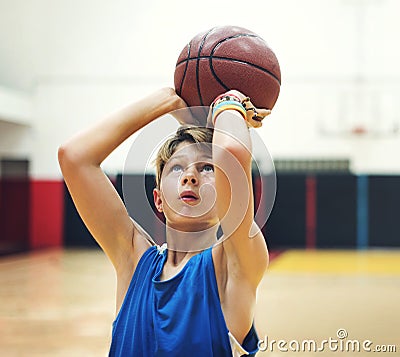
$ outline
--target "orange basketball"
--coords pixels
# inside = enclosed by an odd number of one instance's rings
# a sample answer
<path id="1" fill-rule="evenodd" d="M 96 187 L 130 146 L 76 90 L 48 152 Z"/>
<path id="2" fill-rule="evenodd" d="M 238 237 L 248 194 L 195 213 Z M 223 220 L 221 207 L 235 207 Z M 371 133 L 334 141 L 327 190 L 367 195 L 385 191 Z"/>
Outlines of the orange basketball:
<path id="1" fill-rule="evenodd" d="M 231 26 L 213 28 L 197 35 L 187 44 L 178 57 L 174 77 L 175 90 L 186 102 L 190 106 L 209 106 L 216 96 L 231 89 L 238 90 L 251 98 L 252 102 L 256 107 L 273 109 L 279 95 L 281 82 L 281 75 L 279 63 L 275 54 L 263 39 L 255 33 L 243 28 Z"/>

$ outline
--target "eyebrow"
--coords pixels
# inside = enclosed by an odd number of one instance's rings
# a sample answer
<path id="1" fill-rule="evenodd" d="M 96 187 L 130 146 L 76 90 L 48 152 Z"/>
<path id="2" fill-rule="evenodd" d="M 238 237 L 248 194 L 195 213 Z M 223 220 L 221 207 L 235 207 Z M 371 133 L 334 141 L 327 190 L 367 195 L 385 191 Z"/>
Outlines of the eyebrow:
<path id="1" fill-rule="evenodd" d="M 168 161 L 174 160 L 177 159 L 185 158 L 188 156 L 181 154 L 176 154 L 178 155 L 173 155 Z M 205 154 L 201 156 L 201 159 L 208 159 L 212 160 L 212 155 Z M 201 161 L 200 159 L 199 161 Z"/>

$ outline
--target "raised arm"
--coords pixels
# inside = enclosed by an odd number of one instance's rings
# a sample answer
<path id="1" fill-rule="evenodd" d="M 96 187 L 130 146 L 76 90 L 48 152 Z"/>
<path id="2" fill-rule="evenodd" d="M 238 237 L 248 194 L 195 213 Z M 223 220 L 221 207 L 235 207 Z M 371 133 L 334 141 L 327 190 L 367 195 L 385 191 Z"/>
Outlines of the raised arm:
<path id="1" fill-rule="evenodd" d="M 229 278 L 234 277 L 247 284 L 255 289 L 262 278 L 268 264 L 268 253 L 263 234 L 254 221 L 254 208 L 251 165 L 252 161 L 251 150 L 251 139 L 248 126 L 259 127 L 263 118 L 271 112 L 264 110 L 249 110 L 252 106 L 251 101 L 246 101 L 247 112 L 243 114 L 234 109 L 225 109 L 216 117 L 214 125 L 215 130 L 213 140 L 213 158 L 215 169 L 218 213 L 223 231 L 226 238 L 222 243 L 227 266 L 227 272 Z M 232 93 L 242 101 L 245 97 L 241 93 L 234 91 Z M 242 117 L 246 115 L 246 120 Z"/>
<path id="2" fill-rule="evenodd" d="M 113 113 L 98 123 L 74 136 L 60 147 L 58 151 L 59 162 L 66 184 L 78 211 L 86 226 L 107 255 L 117 270 L 123 261 L 133 258 L 139 259 L 145 248 L 143 245 L 132 248 L 132 243 L 143 233 L 137 230 L 116 190 L 101 169 L 100 165 L 107 156 L 127 138 L 150 122 L 167 113 L 185 106 L 184 102 L 175 93 L 173 89 L 165 88 L 154 93 Z"/>

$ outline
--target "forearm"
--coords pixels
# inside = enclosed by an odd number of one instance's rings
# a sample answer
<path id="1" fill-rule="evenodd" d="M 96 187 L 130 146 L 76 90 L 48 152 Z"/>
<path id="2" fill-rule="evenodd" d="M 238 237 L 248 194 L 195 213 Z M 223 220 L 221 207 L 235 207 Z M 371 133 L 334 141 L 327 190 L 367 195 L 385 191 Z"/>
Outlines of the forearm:
<path id="1" fill-rule="evenodd" d="M 218 115 L 215 122 L 213 140 L 213 159 L 216 183 L 216 187 L 219 198 L 217 202 L 218 214 L 221 221 L 224 217 L 228 218 L 221 222 L 224 228 L 224 232 L 231 234 L 237 227 L 237 222 L 248 216 L 250 221 L 252 218 L 252 210 L 246 208 L 245 202 L 252 203 L 251 186 L 251 139 L 247 125 L 241 114 L 235 111 L 227 110 Z"/>
<path id="2" fill-rule="evenodd" d="M 78 163 L 93 165 L 99 165 L 113 150 L 134 133 L 157 118 L 175 109 L 178 109 L 181 104 L 181 100 L 172 89 L 166 88 L 158 91 L 136 102 L 131 103 L 119 110 L 111 114 L 93 126 L 77 134 L 67 141 L 60 149 L 60 160 L 64 156 L 68 155 L 68 159 Z"/>
<path id="3" fill-rule="evenodd" d="M 238 112 L 231 110 L 227 110 L 218 115 L 214 125 L 215 129 L 213 139 L 213 144 L 219 147 L 226 149 L 228 153 L 235 155 L 242 164 L 246 164 L 246 161 L 251 160 L 251 137 L 246 122 Z"/>

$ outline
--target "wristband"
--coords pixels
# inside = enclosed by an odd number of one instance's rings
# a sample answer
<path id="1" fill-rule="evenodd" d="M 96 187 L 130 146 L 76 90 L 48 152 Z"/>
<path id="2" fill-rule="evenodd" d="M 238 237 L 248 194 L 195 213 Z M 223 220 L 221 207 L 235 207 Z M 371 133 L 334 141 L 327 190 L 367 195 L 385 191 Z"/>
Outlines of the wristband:
<path id="1" fill-rule="evenodd" d="M 218 109 L 224 106 L 229 105 L 235 106 L 244 110 L 246 110 L 245 109 L 241 103 L 236 101 L 226 100 L 222 101 L 221 101 L 215 104 L 213 108 L 213 112 Z"/>
<path id="2" fill-rule="evenodd" d="M 239 112 L 242 116 L 245 121 L 246 119 L 246 111 L 242 104 L 240 102 L 234 101 L 224 101 L 220 103 L 219 103 L 213 108 L 212 115 L 212 121 L 214 125 L 217 117 L 220 113 L 226 110 L 234 110 Z"/>

